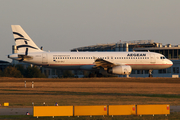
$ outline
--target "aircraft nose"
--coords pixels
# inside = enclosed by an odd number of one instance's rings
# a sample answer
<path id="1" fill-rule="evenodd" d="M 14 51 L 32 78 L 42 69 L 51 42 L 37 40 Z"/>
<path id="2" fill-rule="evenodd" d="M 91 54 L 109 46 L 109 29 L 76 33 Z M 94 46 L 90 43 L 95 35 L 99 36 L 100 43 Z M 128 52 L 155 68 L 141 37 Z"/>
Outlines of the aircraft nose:
<path id="1" fill-rule="evenodd" d="M 170 60 L 171 64 L 172 66 L 173 64 L 172 60 L 171 62 Z"/>
<path id="2" fill-rule="evenodd" d="M 169 59 L 168 63 L 170 66 L 170 68 L 173 64 L 174 63 L 170 60 Z"/>

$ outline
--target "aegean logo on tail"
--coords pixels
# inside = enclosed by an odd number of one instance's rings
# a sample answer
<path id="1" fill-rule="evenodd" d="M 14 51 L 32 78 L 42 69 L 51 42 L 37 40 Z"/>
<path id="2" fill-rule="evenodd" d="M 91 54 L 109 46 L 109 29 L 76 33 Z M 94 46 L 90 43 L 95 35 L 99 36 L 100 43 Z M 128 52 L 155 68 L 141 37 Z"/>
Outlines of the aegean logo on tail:
<path id="1" fill-rule="evenodd" d="M 15 38 L 15 42 L 17 40 L 24 40 L 24 41 L 26 45 L 21 45 L 17 46 L 17 50 L 19 48 L 27 47 L 26 48 L 38 49 L 32 46 L 28 45 L 28 42 L 26 42 L 30 40 L 26 39 L 25 39 L 23 35 L 19 33 L 15 32 L 12 33 L 15 34 L 21 37 Z"/>

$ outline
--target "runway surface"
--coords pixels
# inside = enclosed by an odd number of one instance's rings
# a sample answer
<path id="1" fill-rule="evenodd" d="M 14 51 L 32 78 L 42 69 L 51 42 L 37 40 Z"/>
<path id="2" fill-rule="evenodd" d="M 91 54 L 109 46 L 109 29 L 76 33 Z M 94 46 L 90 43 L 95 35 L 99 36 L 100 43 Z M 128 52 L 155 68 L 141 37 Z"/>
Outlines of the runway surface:
<path id="1" fill-rule="evenodd" d="M 33 108 L 0 108 L 0 115 L 26 115 L 26 114 L 28 111 L 30 115 L 33 115 Z"/>

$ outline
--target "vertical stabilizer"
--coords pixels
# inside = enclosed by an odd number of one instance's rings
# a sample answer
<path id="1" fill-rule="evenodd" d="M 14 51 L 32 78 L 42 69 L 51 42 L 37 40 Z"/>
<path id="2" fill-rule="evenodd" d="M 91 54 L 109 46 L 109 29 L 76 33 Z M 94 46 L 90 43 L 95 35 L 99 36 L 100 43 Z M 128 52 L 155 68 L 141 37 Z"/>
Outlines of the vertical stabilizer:
<path id="1" fill-rule="evenodd" d="M 30 52 L 39 52 L 43 51 L 38 48 L 40 47 L 37 47 L 37 46 L 33 41 L 22 28 L 20 25 L 11 25 L 13 33 L 14 38 L 16 45 L 17 49 L 17 53 L 21 53 L 27 55 L 29 51 Z"/>

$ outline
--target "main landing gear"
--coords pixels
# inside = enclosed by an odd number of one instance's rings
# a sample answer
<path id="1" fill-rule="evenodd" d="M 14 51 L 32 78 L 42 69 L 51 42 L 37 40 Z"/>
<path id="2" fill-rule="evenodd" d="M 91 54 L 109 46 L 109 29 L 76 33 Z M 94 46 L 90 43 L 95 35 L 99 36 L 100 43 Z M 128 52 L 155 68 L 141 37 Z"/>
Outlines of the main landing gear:
<path id="1" fill-rule="evenodd" d="M 149 70 L 149 77 L 153 77 L 152 72 L 152 70 Z"/>
<path id="2" fill-rule="evenodd" d="M 102 73 L 98 72 L 95 72 L 97 78 L 98 77 L 102 77 L 103 76 Z"/>

